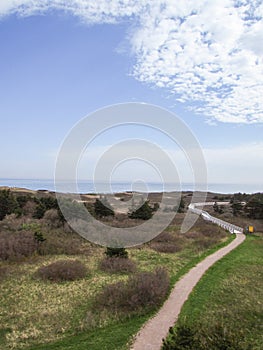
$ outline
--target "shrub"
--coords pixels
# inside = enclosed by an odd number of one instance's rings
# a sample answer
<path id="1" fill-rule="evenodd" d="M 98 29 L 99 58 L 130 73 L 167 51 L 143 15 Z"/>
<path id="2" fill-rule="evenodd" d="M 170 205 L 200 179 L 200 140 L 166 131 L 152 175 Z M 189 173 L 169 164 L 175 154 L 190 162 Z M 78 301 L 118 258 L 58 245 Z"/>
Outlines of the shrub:
<path id="1" fill-rule="evenodd" d="M 114 257 L 111 258 L 107 257 L 100 262 L 100 269 L 106 272 L 115 273 L 131 273 L 136 271 L 136 263 L 131 260 L 126 258 Z"/>
<path id="2" fill-rule="evenodd" d="M 156 251 L 158 252 L 165 253 L 174 253 L 178 252 L 182 250 L 182 246 L 179 244 L 172 243 L 166 242 L 155 242 L 151 244 L 151 248 Z"/>
<path id="3" fill-rule="evenodd" d="M 37 271 L 37 276 L 44 280 L 49 280 L 55 282 L 67 281 L 71 281 L 83 278 L 89 273 L 85 265 L 81 262 L 77 260 L 60 260 L 49 265 L 40 267 Z"/>
<path id="4" fill-rule="evenodd" d="M 52 237 L 48 237 L 39 247 L 38 251 L 40 255 L 57 255 L 61 254 L 72 255 L 76 255 L 81 253 L 81 239 L 77 236 L 70 235 L 59 233 L 55 233 Z"/>
<path id="5" fill-rule="evenodd" d="M 61 222 L 60 217 L 58 213 L 58 210 L 54 209 L 48 209 L 44 214 L 43 219 L 44 223 L 45 223 L 51 228 L 57 228 L 61 226 Z"/>
<path id="6" fill-rule="evenodd" d="M 168 232 L 165 231 L 159 234 L 159 235 L 155 237 L 153 241 L 156 242 L 171 242 L 175 241 L 175 237 L 173 236 Z"/>
<path id="7" fill-rule="evenodd" d="M 22 231 L 14 234 L 8 233 L 1 233 L 0 238 L 0 260 L 7 260 L 16 261 L 32 255 L 37 252 L 38 244 L 34 237 L 33 233 Z"/>
<path id="8" fill-rule="evenodd" d="M 135 312 L 153 308 L 159 306 L 167 294 L 169 289 L 169 278 L 167 272 L 164 268 L 158 268 L 153 272 L 141 272 L 131 276 L 127 282 L 121 281 L 113 284 L 107 285 L 97 297 L 94 306 L 97 310 L 98 307 L 104 309 L 117 313 Z"/>
<path id="9" fill-rule="evenodd" d="M 106 256 L 110 258 L 112 257 L 113 258 L 128 258 L 128 253 L 125 248 L 115 248 L 107 247 L 106 251 L 105 252 Z"/>
<path id="10" fill-rule="evenodd" d="M 202 249 L 206 249 L 210 248 L 215 245 L 215 244 L 219 242 L 219 240 L 218 238 L 214 236 L 215 237 L 206 237 L 202 236 L 198 238 L 194 241 L 194 243 L 198 248 L 202 250 Z"/>
<path id="11" fill-rule="evenodd" d="M 245 350 L 252 349 L 249 344 L 245 345 L 243 341 L 244 337 L 240 329 L 231 330 L 221 324 L 210 325 L 206 327 L 202 325 L 192 325 L 185 323 L 182 324 L 178 324 L 175 328 L 170 328 L 168 337 L 165 341 L 164 339 L 163 342 L 162 350 L 233 350 Z"/>

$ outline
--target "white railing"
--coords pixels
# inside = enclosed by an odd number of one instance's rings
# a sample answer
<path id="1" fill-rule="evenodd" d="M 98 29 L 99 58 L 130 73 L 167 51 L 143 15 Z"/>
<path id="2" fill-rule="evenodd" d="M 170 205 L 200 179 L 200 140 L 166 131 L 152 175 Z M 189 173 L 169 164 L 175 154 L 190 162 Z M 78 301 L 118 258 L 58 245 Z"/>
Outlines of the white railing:
<path id="1" fill-rule="evenodd" d="M 193 203 L 188 206 L 189 210 L 193 213 L 198 214 L 196 215 L 201 215 L 204 220 L 209 221 L 216 224 L 232 233 L 243 233 L 243 228 L 240 227 L 236 225 L 229 223 L 225 221 L 212 216 L 207 212 L 201 209 L 197 209 L 196 207 L 202 207 L 206 205 L 210 205 L 212 206 L 216 203 L 219 205 L 226 205 L 230 203 L 228 202 L 207 202 L 203 203 Z"/>

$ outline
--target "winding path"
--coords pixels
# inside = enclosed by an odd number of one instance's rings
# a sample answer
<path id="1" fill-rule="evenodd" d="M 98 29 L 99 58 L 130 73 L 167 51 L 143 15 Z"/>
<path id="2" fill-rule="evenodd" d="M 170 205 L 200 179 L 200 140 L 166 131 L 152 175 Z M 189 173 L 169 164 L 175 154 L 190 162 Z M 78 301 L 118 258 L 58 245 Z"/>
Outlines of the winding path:
<path id="1" fill-rule="evenodd" d="M 166 337 L 170 327 L 173 327 L 178 318 L 181 309 L 184 303 L 195 286 L 203 275 L 212 265 L 238 246 L 245 240 L 245 236 L 242 232 L 238 231 L 237 235 L 234 241 L 209 256 L 199 263 L 193 268 L 176 283 L 169 297 L 157 314 L 146 323 L 136 336 L 133 344 L 130 350 L 160 350 L 162 345 L 162 339 Z"/>

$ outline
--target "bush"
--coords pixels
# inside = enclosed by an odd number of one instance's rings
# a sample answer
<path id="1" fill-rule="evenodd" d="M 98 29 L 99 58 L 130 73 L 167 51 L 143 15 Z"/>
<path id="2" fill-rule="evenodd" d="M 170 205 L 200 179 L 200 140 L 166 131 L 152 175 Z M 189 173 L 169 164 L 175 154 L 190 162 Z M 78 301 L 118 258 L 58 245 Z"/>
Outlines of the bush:
<path id="1" fill-rule="evenodd" d="M 71 281 L 83 278 L 89 273 L 85 265 L 81 262 L 77 260 L 60 260 L 49 265 L 40 267 L 37 271 L 36 275 L 44 280 L 49 280 L 54 282 Z"/>
<path id="2" fill-rule="evenodd" d="M 57 233 L 52 236 L 53 237 L 48 237 L 39 247 L 38 251 L 40 255 L 58 255 L 62 254 L 71 255 L 76 255 L 81 253 L 81 243 L 80 238 L 64 234 Z"/>
<path id="3" fill-rule="evenodd" d="M 56 228 L 60 227 L 62 223 L 61 222 L 60 217 L 58 213 L 58 210 L 54 209 L 48 209 L 44 214 L 43 218 L 43 222 L 47 224 L 50 228 Z"/>
<path id="4" fill-rule="evenodd" d="M 112 257 L 113 258 L 128 258 L 128 253 L 125 248 L 115 248 L 107 247 L 106 251 L 105 252 L 106 256 L 110 258 Z"/>
<path id="5" fill-rule="evenodd" d="M 202 325 L 189 325 L 186 323 L 184 324 L 179 324 L 174 328 L 170 328 L 169 334 L 167 339 L 163 341 L 162 350 L 231 350 L 244 350 L 253 349 L 248 345 L 244 345 L 243 339 L 244 337 L 240 330 L 240 329 L 231 330 L 221 324 L 211 325 L 205 327 Z"/>
<path id="6" fill-rule="evenodd" d="M 1 233 L 0 238 L 0 260 L 7 260 L 16 261 L 32 255 L 37 252 L 38 247 L 38 243 L 35 239 L 33 234 L 29 232 L 23 231 L 14 234 L 8 233 Z"/>
<path id="7" fill-rule="evenodd" d="M 131 273 L 136 271 L 136 263 L 131 260 L 126 258 L 114 257 L 111 258 L 107 257 L 100 262 L 100 269 L 106 272 L 115 273 Z"/>
<path id="8" fill-rule="evenodd" d="M 169 289 L 169 278 L 167 272 L 164 268 L 158 268 L 153 272 L 141 272 L 131 276 L 127 282 L 121 281 L 113 284 L 107 285 L 97 297 L 94 306 L 95 309 L 100 308 L 113 312 L 121 313 L 141 311 L 145 311 L 147 309 L 151 309 L 159 306 L 167 294 Z"/>
<path id="9" fill-rule="evenodd" d="M 181 237 L 177 237 L 172 235 L 168 232 L 164 231 L 156 237 L 155 237 L 150 246 L 153 249 L 158 252 L 165 253 L 175 253 L 181 251 L 183 247 L 183 238 Z"/>
<path id="10" fill-rule="evenodd" d="M 221 240 L 216 237 L 206 237 L 202 236 L 198 238 L 194 241 L 194 243 L 198 248 L 202 250 L 202 249 L 206 249 L 210 248 L 216 244 Z"/>
<path id="11" fill-rule="evenodd" d="M 151 244 L 151 248 L 156 251 L 158 252 L 165 253 L 174 253 L 178 252 L 182 250 L 182 246 L 179 244 L 172 243 L 166 242 L 155 242 Z"/>
<path id="12" fill-rule="evenodd" d="M 156 242 L 171 242 L 175 241 L 175 237 L 173 236 L 168 232 L 165 231 L 159 234 L 159 235 L 155 237 L 153 241 Z"/>

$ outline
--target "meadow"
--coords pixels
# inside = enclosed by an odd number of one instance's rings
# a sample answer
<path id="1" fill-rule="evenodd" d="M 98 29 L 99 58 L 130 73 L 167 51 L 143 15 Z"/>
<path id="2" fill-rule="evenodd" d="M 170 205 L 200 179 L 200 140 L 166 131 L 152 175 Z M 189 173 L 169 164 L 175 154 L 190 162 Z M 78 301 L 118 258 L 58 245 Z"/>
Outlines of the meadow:
<path id="1" fill-rule="evenodd" d="M 54 201 L 41 195 L 37 198 L 16 198 L 22 203 L 19 212 L 16 205 L 13 213 L 9 213 L 0 222 L 0 346 L 2 350 L 13 349 L 57 349 L 128 349 L 133 337 L 145 321 L 154 314 L 164 301 L 175 282 L 194 265 L 208 254 L 231 241 L 235 237 L 222 229 L 199 218 L 195 225 L 184 236 L 180 232 L 180 226 L 186 214 L 181 210 L 167 229 L 150 242 L 128 249 L 128 259 L 118 259 L 113 261 L 105 255 L 106 247 L 100 247 L 85 240 L 75 233 L 61 220 Z M 141 220 L 125 218 L 120 215 L 106 221 L 124 225 L 139 224 Z M 190 200 L 189 193 L 184 196 L 186 202 Z"/>

